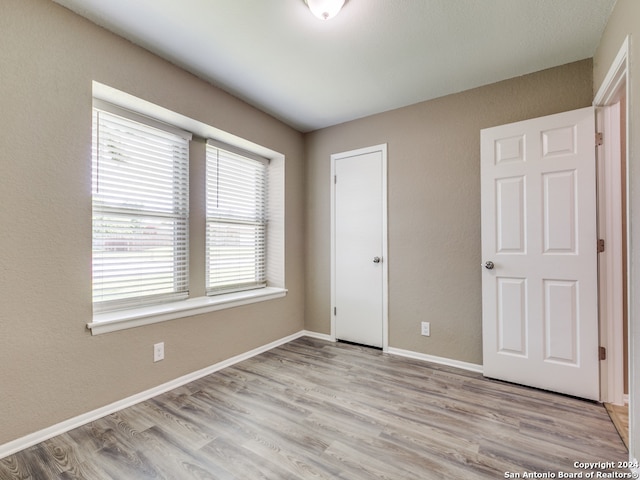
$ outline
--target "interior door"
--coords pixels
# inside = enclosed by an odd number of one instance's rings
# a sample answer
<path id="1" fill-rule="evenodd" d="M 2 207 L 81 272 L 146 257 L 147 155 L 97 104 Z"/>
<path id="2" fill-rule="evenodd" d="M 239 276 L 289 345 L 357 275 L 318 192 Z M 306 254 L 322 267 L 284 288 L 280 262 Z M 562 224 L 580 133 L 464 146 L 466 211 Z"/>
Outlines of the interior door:
<path id="1" fill-rule="evenodd" d="M 384 175 L 385 164 L 383 148 L 372 148 L 332 155 L 333 174 L 333 217 L 333 280 L 334 330 L 336 339 L 383 348 L 383 332 L 385 300 L 385 268 Z"/>
<path id="2" fill-rule="evenodd" d="M 483 345 L 483 367 L 485 376 L 595 400 L 599 399 L 598 323 L 595 133 L 594 109 L 590 107 L 573 111 L 482 130 L 481 135 Z"/>

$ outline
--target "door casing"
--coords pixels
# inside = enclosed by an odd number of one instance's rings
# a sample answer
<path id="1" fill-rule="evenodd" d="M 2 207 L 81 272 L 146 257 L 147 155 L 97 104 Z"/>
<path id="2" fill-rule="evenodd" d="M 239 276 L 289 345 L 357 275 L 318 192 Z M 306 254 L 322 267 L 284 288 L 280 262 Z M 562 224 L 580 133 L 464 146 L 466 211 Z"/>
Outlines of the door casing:
<path id="1" fill-rule="evenodd" d="M 336 186 L 335 182 L 336 168 L 336 161 L 343 158 L 377 152 L 381 152 L 382 166 L 382 209 L 380 213 L 382 220 L 382 261 L 381 266 L 382 272 L 382 349 L 386 352 L 389 346 L 388 337 L 388 257 L 387 188 L 387 143 L 339 153 L 331 155 L 330 195 L 331 199 L 331 234 L 331 307 L 330 311 L 331 319 L 331 340 L 336 342 L 336 318 L 334 314 L 334 310 L 336 303 L 336 224 Z"/>
<path id="2" fill-rule="evenodd" d="M 631 251 L 629 193 L 629 176 L 630 142 L 628 131 L 630 112 L 629 72 L 628 60 L 630 39 L 626 37 L 622 45 L 593 101 L 594 107 L 606 107 L 601 110 L 598 127 L 602 129 L 604 145 L 598 149 L 598 160 L 600 172 L 604 177 L 599 185 L 599 218 L 601 238 L 603 234 L 608 246 L 600 259 L 604 261 L 600 273 L 600 323 L 601 345 L 606 346 L 607 358 L 601 365 L 601 401 L 619 404 L 624 403 L 623 386 L 624 361 L 620 349 L 623 344 L 623 327 L 622 323 L 620 282 L 623 270 L 623 260 L 621 248 L 621 225 L 614 220 L 621 218 L 620 203 L 616 204 L 611 200 L 620 198 L 620 171 L 610 172 L 610 161 L 619 161 L 619 152 L 610 150 L 620 145 L 621 129 L 624 129 L 626 165 L 622 168 L 626 170 L 626 195 L 627 252 Z M 634 379 L 631 346 L 631 281 L 629 263 L 631 258 L 628 254 L 626 269 L 627 290 L 628 294 L 626 307 L 628 314 L 628 389 L 632 392 Z M 625 117 L 621 123 L 609 117 L 611 113 L 610 107 L 620 102 L 621 98 L 624 103 Z"/>

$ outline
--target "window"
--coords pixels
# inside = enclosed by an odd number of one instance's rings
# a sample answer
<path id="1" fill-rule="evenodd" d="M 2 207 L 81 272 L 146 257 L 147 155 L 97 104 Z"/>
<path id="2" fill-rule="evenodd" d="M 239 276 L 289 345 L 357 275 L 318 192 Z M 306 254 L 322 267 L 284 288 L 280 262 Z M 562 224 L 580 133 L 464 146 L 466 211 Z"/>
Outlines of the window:
<path id="1" fill-rule="evenodd" d="M 257 288 L 266 286 L 267 174 L 267 159 L 258 159 L 219 148 L 208 142 L 206 156 L 206 289 L 208 295 Z"/>
<path id="2" fill-rule="evenodd" d="M 92 166 L 93 220 L 93 296 L 94 312 L 107 311 L 186 298 L 188 294 L 188 229 L 189 205 L 188 200 L 189 134 L 108 104 L 97 102 L 93 112 L 93 159 Z"/>
<path id="3" fill-rule="evenodd" d="M 93 82 L 94 109 L 93 114 L 92 196 L 93 204 L 93 319 L 86 324 L 94 335 L 285 297 L 285 158 L 283 154 L 100 83 Z"/>

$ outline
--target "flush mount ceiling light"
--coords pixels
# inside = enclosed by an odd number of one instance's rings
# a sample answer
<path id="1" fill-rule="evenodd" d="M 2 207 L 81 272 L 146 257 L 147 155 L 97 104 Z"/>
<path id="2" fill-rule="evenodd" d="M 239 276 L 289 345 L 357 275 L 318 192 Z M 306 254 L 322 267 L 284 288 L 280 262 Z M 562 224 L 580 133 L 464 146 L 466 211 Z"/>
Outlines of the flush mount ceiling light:
<path id="1" fill-rule="evenodd" d="M 346 0 L 304 0 L 313 14 L 318 18 L 322 20 L 327 20 L 337 15 L 344 4 Z"/>

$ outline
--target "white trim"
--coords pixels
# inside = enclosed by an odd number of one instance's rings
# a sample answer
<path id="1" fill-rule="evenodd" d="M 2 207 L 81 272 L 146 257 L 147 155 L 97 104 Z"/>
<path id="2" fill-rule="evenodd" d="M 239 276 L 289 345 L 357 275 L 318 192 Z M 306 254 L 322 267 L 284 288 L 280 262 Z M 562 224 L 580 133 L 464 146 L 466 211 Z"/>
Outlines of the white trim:
<path id="1" fill-rule="evenodd" d="M 597 108 L 598 131 L 603 133 L 606 138 L 602 146 L 597 147 L 598 167 L 598 182 L 599 238 L 604 239 L 606 246 L 605 251 L 599 254 L 599 292 L 601 345 L 607 346 L 607 359 L 601 362 L 601 401 L 619 405 L 623 405 L 624 384 L 623 351 L 620 347 L 623 343 L 623 279 L 622 198 L 621 185 L 622 177 L 620 143 L 620 102 L 611 105 Z"/>
<path id="2" fill-rule="evenodd" d="M 243 361 L 304 336 L 312 336 L 304 330 L 227 359 L 205 368 L 180 377 L 160 385 L 89 412 L 80 415 L 25 436 L 0 446 L 0 459 L 4 458 L 36 444 L 91 422 L 169 391 Z"/>
<path id="3" fill-rule="evenodd" d="M 599 180 L 599 222 L 600 236 L 606 240 L 606 251 L 599 256 L 601 265 L 599 282 L 600 294 L 601 334 L 608 353 L 608 359 L 602 363 L 602 372 L 601 401 L 622 405 L 624 390 L 624 361 L 620 347 L 623 343 L 622 306 L 622 233 L 620 193 L 621 180 L 620 159 L 620 134 L 619 112 L 613 106 L 617 104 L 619 109 L 619 97 L 622 88 L 625 88 L 626 110 L 625 126 L 628 134 L 629 116 L 629 89 L 628 68 L 629 38 L 627 35 L 603 82 L 594 98 L 593 105 L 599 107 L 598 126 L 604 136 L 604 145 L 598 148 L 599 175 L 605 176 Z M 629 235 L 630 231 L 629 212 L 629 180 L 627 174 L 627 249 L 630 249 Z M 629 138 L 626 134 L 626 160 L 628 173 L 629 153 Z M 627 268 L 627 280 L 631 271 Z M 626 288 L 630 291 L 629 281 Z M 628 314 L 630 320 L 630 308 Z"/>
<path id="4" fill-rule="evenodd" d="M 387 353 L 400 356 L 438 364 L 458 368 L 469 371 L 482 374 L 483 372 L 483 366 L 479 364 L 476 364 L 440 357 L 421 353 L 413 351 L 405 350 L 392 347 L 388 347 Z"/>
<path id="5" fill-rule="evenodd" d="M 383 286 L 382 293 L 383 315 L 383 352 L 387 352 L 389 347 L 388 330 L 389 332 L 388 304 L 389 288 L 388 281 L 389 275 L 388 232 L 388 187 L 387 144 L 383 144 L 379 146 L 382 154 L 382 168 L 383 172 L 382 179 L 382 248 L 383 262 L 382 266 L 383 272 Z"/>
<path id="6" fill-rule="evenodd" d="M 475 364 L 436 356 L 421 353 L 413 351 L 405 350 L 388 346 L 385 353 L 419 360 L 458 368 L 478 373 L 483 373 L 483 366 L 479 364 Z M 336 342 L 332 335 L 323 334 L 304 330 L 301 336 L 306 336 L 322 340 Z"/>
<path id="7" fill-rule="evenodd" d="M 305 336 L 321 340 L 332 342 L 336 342 L 335 338 L 334 338 L 329 334 L 324 334 L 310 331 L 306 330 L 303 330 L 301 336 Z"/>
<path id="8" fill-rule="evenodd" d="M 331 259 L 331 303 L 330 320 L 331 328 L 330 341 L 336 341 L 336 328 L 334 310 L 336 304 L 335 279 L 335 196 L 335 175 L 336 161 L 337 159 L 376 152 L 380 152 L 382 157 L 382 253 L 382 306 L 382 349 L 385 353 L 389 349 L 388 338 L 388 263 L 388 205 L 387 166 L 387 143 L 330 155 L 331 156 L 330 199 Z"/>
<path id="9" fill-rule="evenodd" d="M 331 304 L 330 319 L 330 336 L 332 341 L 337 341 L 336 334 L 336 321 L 335 310 L 336 306 L 335 267 L 335 252 L 336 247 L 335 230 L 336 214 L 335 210 L 336 180 L 336 165 L 334 155 L 331 155 L 330 170 L 330 300 Z"/>
<path id="10" fill-rule="evenodd" d="M 140 98 L 93 80 L 92 85 L 93 98 L 107 102 L 127 110 L 133 110 L 143 115 L 164 123 L 169 124 L 203 138 L 215 139 L 224 143 L 269 159 L 278 158 L 284 158 L 282 154 L 250 141 L 206 124 L 200 121 L 170 110 Z"/>
<path id="11" fill-rule="evenodd" d="M 598 106 L 610 104 L 617 93 L 621 84 L 626 81 L 628 91 L 628 69 L 629 47 L 629 36 L 627 36 L 623 42 L 604 80 L 594 98 L 593 105 Z"/>
<path id="12" fill-rule="evenodd" d="M 594 106 L 604 106 L 618 101 L 617 96 L 620 92 L 621 88 L 625 87 L 626 103 L 625 121 L 626 133 L 626 169 L 627 213 L 626 217 L 627 225 L 627 292 L 628 336 L 628 384 L 630 395 L 634 394 L 637 390 L 635 366 L 640 352 L 635 352 L 632 339 L 638 334 L 636 330 L 637 319 L 634 312 L 635 304 L 634 294 L 635 286 L 632 272 L 633 252 L 631 214 L 632 193 L 630 186 L 632 139 L 630 135 L 631 109 L 631 81 L 629 61 L 630 57 L 630 36 L 626 36 L 603 82 L 594 98 Z M 636 415 L 640 413 L 635 411 L 638 401 L 632 397 L 629 403 L 629 457 L 632 462 L 638 464 L 635 455 L 637 451 L 636 439 L 637 435 L 634 429 Z M 608 339 L 607 349 L 618 348 L 623 342 L 615 343 L 615 339 Z M 636 468 L 632 472 L 640 474 L 640 469 Z M 620 365 L 614 368 L 621 368 L 624 366 Z"/>
<path id="13" fill-rule="evenodd" d="M 88 323 L 87 327 L 91 330 L 92 336 L 140 326 L 226 309 L 279 298 L 286 296 L 287 289 L 271 287 L 256 289 L 219 295 L 195 298 L 157 305 L 104 313 L 94 315 L 93 322 Z"/>

